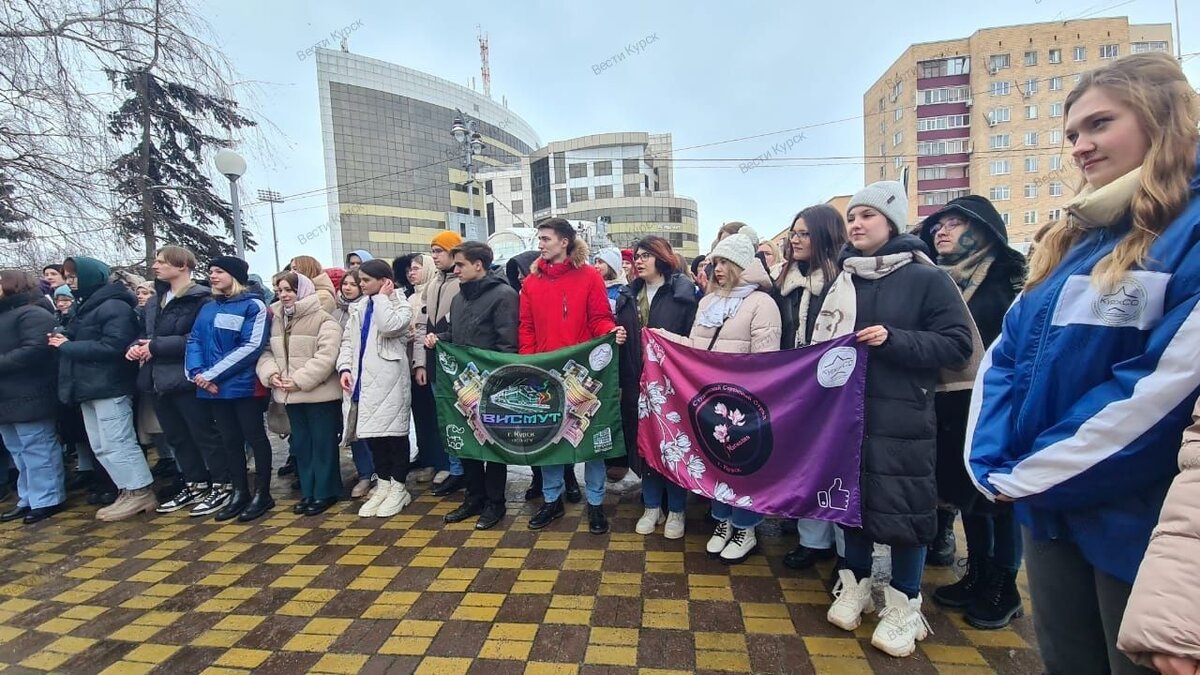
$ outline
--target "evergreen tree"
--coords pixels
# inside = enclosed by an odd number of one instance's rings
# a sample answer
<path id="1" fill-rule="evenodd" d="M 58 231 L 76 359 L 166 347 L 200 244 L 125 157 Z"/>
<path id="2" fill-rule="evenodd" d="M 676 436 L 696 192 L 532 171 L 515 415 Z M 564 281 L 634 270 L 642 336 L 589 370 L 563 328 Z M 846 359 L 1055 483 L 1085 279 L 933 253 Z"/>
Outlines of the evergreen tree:
<path id="1" fill-rule="evenodd" d="M 115 88 L 129 93 L 119 109 L 110 115 L 109 131 L 120 142 L 134 141 L 133 149 L 114 160 L 109 170 L 120 202 L 114 216 L 118 233 L 127 244 L 141 238 L 148 264 L 152 262 L 160 241 L 188 247 L 202 258 L 234 252 L 231 204 L 218 195 L 202 168 L 205 156 L 218 148 L 230 147 L 227 137 L 234 130 L 257 124 L 240 114 L 235 100 L 212 96 L 188 85 L 162 80 L 146 68 L 125 71 L 106 71 Z M 246 249 L 253 250 L 255 241 L 243 227 Z M 210 135 L 207 130 L 224 130 L 226 137 Z"/>

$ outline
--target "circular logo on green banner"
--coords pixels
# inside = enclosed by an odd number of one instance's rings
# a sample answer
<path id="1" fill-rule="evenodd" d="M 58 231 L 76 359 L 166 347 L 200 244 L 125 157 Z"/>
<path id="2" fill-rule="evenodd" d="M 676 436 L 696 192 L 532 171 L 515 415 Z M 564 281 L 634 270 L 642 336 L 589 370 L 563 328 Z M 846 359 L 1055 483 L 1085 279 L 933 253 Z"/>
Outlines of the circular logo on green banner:
<path id="1" fill-rule="evenodd" d="M 561 379 L 549 371 L 523 364 L 512 364 L 501 367 L 490 373 L 484 382 L 478 413 L 480 422 L 495 444 L 504 451 L 523 458 L 528 458 L 538 453 L 556 441 L 567 420 L 565 389 Z"/>

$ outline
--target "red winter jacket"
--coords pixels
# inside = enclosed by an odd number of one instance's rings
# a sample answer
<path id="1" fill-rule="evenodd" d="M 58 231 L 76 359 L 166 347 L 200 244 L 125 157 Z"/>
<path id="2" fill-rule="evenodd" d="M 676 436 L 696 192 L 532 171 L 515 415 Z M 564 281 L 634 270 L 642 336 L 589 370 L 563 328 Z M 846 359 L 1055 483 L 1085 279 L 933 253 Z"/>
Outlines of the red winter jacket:
<path id="1" fill-rule="evenodd" d="M 586 264 L 586 246 L 579 241 L 571 258 L 561 263 L 549 264 L 542 258 L 538 258 L 529 276 L 524 280 L 520 296 L 519 353 L 526 354 L 547 352 L 582 343 L 612 331 L 615 327 L 603 279 L 597 270 Z"/>

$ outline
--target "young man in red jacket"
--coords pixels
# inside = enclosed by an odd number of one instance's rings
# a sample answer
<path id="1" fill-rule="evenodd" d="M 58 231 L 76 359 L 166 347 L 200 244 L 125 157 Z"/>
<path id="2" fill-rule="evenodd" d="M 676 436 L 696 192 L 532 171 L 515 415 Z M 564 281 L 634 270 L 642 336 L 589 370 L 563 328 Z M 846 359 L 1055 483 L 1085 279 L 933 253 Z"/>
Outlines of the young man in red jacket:
<path id="1" fill-rule="evenodd" d="M 555 218 L 540 224 L 538 230 L 539 257 L 524 281 L 520 296 L 519 353 L 524 354 L 548 352 L 582 343 L 610 332 L 615 333 L 617 344 L 623 344 L 627 336 L 625 330 L 613 321 L 604 282 L 600 274 L 587 263 L 587 244 L 577 240 L 574 228 L 565 219 Z M 608 523 L 602 507 L 605 490 L 606 467 L 602 459 L 585 462 L 585 483 L 588 506 L 589 532 L 602 535 L 608 531 Z M 545 466 L 543 470 L 543 506 L 530 520 L 529 529 L 541 529 L 565 513 L 562 498 L 565 466 Z"/>

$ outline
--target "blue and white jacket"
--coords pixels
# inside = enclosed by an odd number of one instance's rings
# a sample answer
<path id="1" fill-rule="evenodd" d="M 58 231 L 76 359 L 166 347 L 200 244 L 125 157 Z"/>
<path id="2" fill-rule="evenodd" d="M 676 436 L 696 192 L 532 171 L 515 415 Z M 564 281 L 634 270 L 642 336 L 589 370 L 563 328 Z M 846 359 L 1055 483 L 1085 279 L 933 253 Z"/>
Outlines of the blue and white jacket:
<path id="1" fill-rule="evenodd" d="M 1005 317 L 1002 334 L 987 352 L 975 383 L 964 458 L 976 486 L 990 498 L 1003 494 L 1016 500 L 1016 514 L 1036 538 L 1072 541 L 1094 567 L 1132 584 L 1172 479 L 1178 471 L 1177 457 L 1183 430 L 1189 426 L 1200 380 L 1200 172 L 1191 180 L 1192 197 L 1184 211 L 1151 247 L 1145 267 L 1131 271 L 1112 293 L 1099 292 L 1088 275 L 1131 226 L 1128 220 L 1113 228 L 1091 232 L 1067 253 L 1060 265 L 1045 281 L 1017 298 Z"/>
<path id="2" fill-rule="evenodd" d="M 255 393 L 255 367 L 269 337 L 269 313 L 260 296 L 253 292 L 247 291 L 233 298 L 214 296 L 214 302 L 206 303 L 199 311 L 187 341 L 185 367 L 189 380 L 201 374 L 205 379 L 218 385 L 218 393 L 214 395 L 197 387 L 198 398 L 217 399 L 252 398 Z"/>

